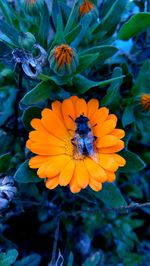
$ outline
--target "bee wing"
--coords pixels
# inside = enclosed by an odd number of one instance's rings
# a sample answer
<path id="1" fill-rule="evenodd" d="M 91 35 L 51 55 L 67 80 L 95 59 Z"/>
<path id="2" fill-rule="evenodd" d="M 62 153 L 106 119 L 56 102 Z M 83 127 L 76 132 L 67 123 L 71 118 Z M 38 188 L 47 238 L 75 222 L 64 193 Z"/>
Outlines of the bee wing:
<path id="1" fill-rule="evenodd" d="M 88 153 L 91 158 L 92 159 L 96 162 L 98 162 L 98 157 L 94 143 L 94 139 L 95 141 L 94 137 L 90 131 L 87 137 L 86 137 L 84 141 L 86 149 L 87 149 Z"/>
<path id="2" fill-rule="evenodd" d="M 82 155 L 83 154 L 84 144 L 84 140 L 78 135 L 80 134 L 76 134 L 74 138 L 76 143 L 76 147 L 79 154 Z"/>

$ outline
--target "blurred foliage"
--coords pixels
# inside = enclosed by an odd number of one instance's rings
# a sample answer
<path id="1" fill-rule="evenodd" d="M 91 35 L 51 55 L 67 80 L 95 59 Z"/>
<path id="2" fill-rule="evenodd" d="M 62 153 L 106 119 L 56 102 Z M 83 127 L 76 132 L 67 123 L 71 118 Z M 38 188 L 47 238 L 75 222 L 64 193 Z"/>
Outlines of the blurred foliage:
<path id="1" fill-rule="evenodd" d="M 150 209 L 148 204 L 141 208 L 136 204 L 149 203 L 150 199 L 149 188 L 150 164 L 150 129 L 149 125 L 150 111 L 145 111 L 140 102 L 140 98 L 143 93 L 150 93 L 150 20 L 150 0 L 137 0 L 133 1 L 123 0 L 90 0 L 95 6 L 95 12 L 90 12 L 80 18 L 79 9 L 84 0 L 69 1 L 65 0 L 12 1 L 0 1 L 0 144 L 0 176 L 1 180 L 0 193 L 0 265 L 31 266 L 47 265 L 90 266 L 106 265 L 131 266 L 150 266 L 150 232 L 149 221 Z M 53 100 L 62 100 L 74 94 L 81 95 L 87 100 L 91 98 L 97 98 L 102 106 L 106 106 L 119 117 L 119 127 L 125 128 L 126 134 L 125 141 L 127 146 L 121 153 L 127 160 L 126 166 L 118 171 L 116 184 L 105 184 L 102 191 L 94 193 L 88 188 L 75 196 L 66 188 L 59 188 L 49 192 L 34 171 L 29 169 L 27 163 L 31 155 L 25 147 L 28 133 L 31 129 L 30 122 L 33 117 L 40 117 L 40 112 L 43 107 L 50 106 Z M 73 73 L 61 76 L 51 69 L 49 63 L 49 56 L 54 46 L 65 43 L 76 50 L 79 60 L 78 66 Z M 4 192 L 5 176 L 11 176 L 13 182 L 9 182 Z M 17 189 L 17 193 L 10 197 L 6 191 L 9 186 L 9 192 L 15 191 L 14 182 Z"/>

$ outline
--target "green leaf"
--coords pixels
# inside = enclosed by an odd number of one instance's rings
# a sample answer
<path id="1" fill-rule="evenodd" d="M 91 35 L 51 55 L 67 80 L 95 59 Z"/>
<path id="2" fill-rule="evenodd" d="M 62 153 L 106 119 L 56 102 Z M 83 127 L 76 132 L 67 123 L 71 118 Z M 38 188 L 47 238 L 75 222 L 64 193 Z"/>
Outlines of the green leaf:
<path id="1" fill-rule="evenodd" d="M 108 10 L 108 11 L 105 16 L 102 20 L 101 22 L 94 32 L 94 33 L 98 33 L 103 31 L 105 33 L 101 35 L 103 36 L 102 37 L 106 36 L 108 37 L 110 36 L 115 32 L 116 28 L 120 21 L 122 15 L 125 10 L 128 0 L 116 0 L 111 6 Z"/>
<path id="2" fill-rule="evenodd" d="M 41 118 L 41 109 L 37 107 L 30 107 L 26 109 L 23 114 L 22 119 L 23 122 L 27 130 L 32 131 L 30 130 L 34 130 L 33 129 L 30 123 L 33 118 Z"/>
<path id="3" fill-rule="evenodd" d="M 58 17 L 57 19 L 58 15 L 59 13 L 60 15 L 60 7 L 58 1 L 59 0 L 52 0 L 52 10 L 51 15 L 52 13 L 52 19 L 56 30 L 57 26 L 57 23 L 58 19 L 57 21 Z"/>
<path id="4" fill-rule="evenodd" d="M 81 53 L 81 55 L 86 54 L 90 54 L 99 53 L 99 55 L 96 61 L 97 62 L 104 61 L 109 58 L 113 56 L 118 50 L 116 47 L 109 45 L 111 46 L 107 45 L 105 46 L 96 46 L 89 49 L 85 50 Z"/>
<path id="5" fill-rule="evenodd" d="M 74 5 L 70 13 L 66 26 L 64 32 L 66 37 L 66 34 L 68 34 L 72 28 L 74 23 L 78 16 L 79 8 L 82 1 L 83 0 L 75 0 L 74 3 Z"/>
<path id="6" fill-rule="evenodd" d="M 128 40 L 132 37 L 138 34 L 139 34 L 144 31 L 149 27 L 150 27 L 150 13 L 140 13 L 133 15 L 121 28 L 118 34 L 118 38 L 124 40 Z"/>
<path id="7" fill-rule="evenodd" d="M 69 44 L 73 42 L 74 40 L 78 35 L 81 31 L 82 26 L 80 24 L 78 25 L 74 28 L 73 29 L 73 30 L 68 33 L 65 37 L 67 43 Z"/>
<path id="8" fill-rule="evenodd" d="M 123 114 L 122 119 L 122 123 L 124 128 L 125 127 L 130 124 L 134 122 L 135 121 L 134 110 L 134 106 L 132 105 L 130 105 L 126 107 Z"/>
<path id="9" fill-rule="evenodd" d="M 41 261 L 41 256 L 38 254 L 33 254 L 31 255 L 30 255 L 26 257 L 25 257 L 22 259 L 17 261 L 14 265 L 15 266 L 28 266 L 26 265 L 31 266 L 39 266 Z"/>
<path id="10" fill-rule="evenodd" d="M 14 105 L 16 98 L 16 90 L 12 87 L 11 86 L 8 90 L 9 96 L 6 100 L 5 102 L 5 106 L 7 106 L 7 108 L 4 108 L 1 113 L 0 126 L 3 125 L 10 116 L 13 115 L 14 111 Z M 7 86 L 6 89 L 8 88 Z"/>
<path id="11" fill-rule="evenodd" d="M 11 39 L 13 43 L 17 46 L 18 46 L 19 32 L 15 29 L 17 28 L 15 28 L 11 25 L 7 24 L 6 22 L 1 19 L 0 20 L 0 30 L 10 39 Z"/>
<path id="12" fill-rule="evenodd" d="M 74 257 L 72 251 L 69 255 L 69 257 L 68 261 L 67 266 L 73 266 L 73 261 Z"/>
<path id="13" fill-rule="evenodd" d="M 103 185 L 103 189 L 99 192 L 98 192 L 94 195 L 97 197 L 107 205 L 108 207 L 113 208 L 118 208 L 122 206 L 127 206 L 127 204 L 125 200 L 118 187 L 111 183 L 104 183 Z"/>
<path id="14" fill-rule="evenodd" d="M 98 82 L 92 81 L 88 79 L 81 75 L 76 75 L 73 80 L 73 83 L 76 89 L 79 94 L 82 94 L 88 91 L 90 88 L 98 86 L 102 87 L 103 86 L 107 86 L 105 85 L 109 84 L 114 81 L 120 79 L 121 79 L 125 76 L 119 76 L 121 77 L 114 78 L 107 80 Z"/>
<path id="15" fill-rule="evenodd" d="M 22 98 L 21 103 L 22 104 L 27 105 L 31 105 L 44 100 L 48 99 L 50 96 L 52 91 L 56 89 L 56 84 L 55 86 L 54 82 L 47 81 L 43 81 L 41 82 L 34 88 L 30 91 Z"/>
<path id="16" fill-rule="evenodd" d="M 113 103 L 114 105 L 114 103 L 118 104 L 120 100 L 120 94 L 119 90 L 121 85 L 123 81 L 123 78 L 115 80 L 114 80 L 111 84 L 107 90 L 107 93 L 101 101 L 101 105 L 106 105 L 104 106 L 108 105 L 107 106 Z M 122 69 L 120 67 L 116 67 L 116 69 L 115 67 L 112 75 L 112 78 L 116 78 L 122 76 Z"/>
<path id="17" fill-rule="evenodd" d="M 101 252 L 97 252 L 93 254 L 91 254 L 93 255 L 86 259 L 86 260 L 83 264 L 83 266 L 99 266 L 103 265 L 102 261 L 103 263 L 103 253 Z"/>
<path id="18" fill-rule="evenodd" d="M 10 153 L 7 153 L 0 156 L 0 173 L 3 173 L 7 171 L 9 167 L 10 162 L 12 157 Z"/>
<path id="19" fill-rule="evenodd" d="M 55 38 L 50 48 L 50 50 L 56 45 L 58 45 L 62 43 L 65 43 L 64 32 L 63 26 L 63 22 L 62 17 L 60 12 L 58 16 L 57 14 L 57 24 Z"/>
<path id="20" fill-rule="evenodd" d="M 48 8 L 45 2 L 44 3 L 43 7 L 40 13 L 40 23 L 39 36 L 41 41 L 41 45 L 45 47 L 47 47 L 47 42 L 48 36 L 50 25 L 50 17 Z"/>
<path id="21" fill-rule="evenodd" d="M 91 65 L 92 65 L 97 58 L 98 58 L 99 54 L 100 53 L 96 53 L 94 54 L 90 54 L 84 55 L 79 57 L 79 66 L 77 68 L 76 73 L 80 73 L 85 70 Z"/>
<path id="22" fill-rule="evenodd" d="M 6 20 L 7 20 L 8 23 L 12 24 L 12 21 L 11 16 L 13 14 L 9 13 L 12 12 L 10 10 L 7 2 L 5 3 L 4 1 L 0 1 L 0 9 L 2 10 L 3 14 L 4 15 Z"/>
<path id="23" fill-rule="evenodd" d="M 31 170 L 29 167 L 28 162 L 28 160 L 26 161 L 22 164 L 21 165 L 16 172 L 14 176 L 14 178 L 17 182 L 22 183 L 37 183 L 41 181 L 41 180 L 37 175 L 35 170 Z"/>
<path id="24" fill-rule="evenodd" d="M 43 81 L 49 81 L 47 80 L 52 81 L 55 83 L 60 86 L 61 85 L 67 84 L 66 83 L 66 82 L 63 78 L 56 76 L 50 76 L 43 74 L 39 74 L 38 77 L 40 79 Z"/>
<path id="25" fill-rule="evenodd" d="M 135 84 L 132 89 L 132 93 L 135 95 L 138 95 L 142 93 L 149 93 L 150 83 L 150 60 L 146 60 L 142 66 L 139 73 L 138 77 L 135 83 Z"/>
<path id="26" fill-rule="evenodd" d="M 120 168 L 119 172 L 136 172 L 141 171 L 144 167 L 145 169 L 145 164 L 143 160 L 136 154 L 132 152 L 127 150 L 124 150 L 120 152 L 121 156 L 125 159 L 126 159 L 126 165 L 122 168 Z"/>
<path id="27" fill-rule="evenodd" d="M 13 265 L 13 264 L 16 260 L 18 255 L 18 251 L 15 249 L 10 249 L 12 250 L 8 250 L 6 253 L 2 253 L 1 251 L 0 258 L 0 266 L 8 266 Z"/>

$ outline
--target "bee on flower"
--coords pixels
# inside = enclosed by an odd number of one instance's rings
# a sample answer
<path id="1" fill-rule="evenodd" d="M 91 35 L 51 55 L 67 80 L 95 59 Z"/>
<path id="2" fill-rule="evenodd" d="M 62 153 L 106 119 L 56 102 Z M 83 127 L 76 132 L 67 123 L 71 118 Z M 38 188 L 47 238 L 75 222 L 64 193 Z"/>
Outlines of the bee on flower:
<path id="1" fill-rule="evenodd" d="M 62 44 L 58 46 L 56 46 L 54 47 L 50 54 L 49 60 L 51 69 L 57 74 L 61 76 L 65 75 L 69 75 L 76 71 L 77 67 L 79 63 L 78 58 L 78 56 L 75 50 L 66 44 Z"/>
<path id="2" fill-rule="evenodd" d="M 34 130 L 29 133 L 29 139 L 26 144 L 27 148 L 37 155 L 29 160 L 29 167 L 37 170 L 38 176 L 46 180 L 46 187 L 50 189 L 55 189 L 58 185 L 63 186 L 69 186 L 72 193 L 78 193 L 81 189 L 85 189 L 88 185 L 95 191 L 101 190 L 103 182 L 113 182 L 115 179 L 115 173 L 119 167 L 123 167 L 126 163 L 124 159 L 116 153 L 124 148 L 124 143 L 121 139 L 124 137 L 125 133 L 122 129 L 116 129 L 117 117 L 113 114 L 109 114 L 109 109 L 105 107 L 99 108 L 99 103 L 97 99 L 92 99 L 86 103 L 86 100 L 73 96 L 61 102 L 57 101 L 52 103 L 52 109 L 45 108 L 41 114 L 41 119 L 33 118 L 31 124 Z"/>

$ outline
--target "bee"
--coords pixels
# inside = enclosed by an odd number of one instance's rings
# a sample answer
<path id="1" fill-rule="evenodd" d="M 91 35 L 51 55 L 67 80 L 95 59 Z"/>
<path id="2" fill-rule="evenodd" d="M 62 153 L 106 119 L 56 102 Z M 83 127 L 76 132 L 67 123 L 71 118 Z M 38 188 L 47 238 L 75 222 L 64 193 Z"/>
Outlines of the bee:
<path id="1" fill-rule="evenodd" d="M 76 123 L 76 128 L 74 136 L 72 139 L 72 143 L 76 148 L 78 155 L 82 157 L 83 156 L 88 156 L 92 158 L 93 160 L 97 161 L 97 155 L 96 151 L 95 144 L 96 137 L 94 136 L 93 135 L 92 131 L 89 125 L 89 120 L 86 116 L 82 115 L 80 115 L 80 116 L 76 118 L 74 122 Z"/>

